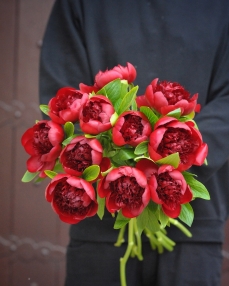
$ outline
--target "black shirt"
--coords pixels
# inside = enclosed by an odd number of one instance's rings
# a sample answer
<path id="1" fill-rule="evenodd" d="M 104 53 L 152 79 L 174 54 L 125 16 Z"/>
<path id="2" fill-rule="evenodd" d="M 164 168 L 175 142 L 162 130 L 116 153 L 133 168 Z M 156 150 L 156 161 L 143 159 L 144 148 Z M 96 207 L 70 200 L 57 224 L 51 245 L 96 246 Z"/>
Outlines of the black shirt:
<path id="1" fill-rule="evenodd" d="M 57 90 L 64 86 L 72 86 L 78 88 L 79 83 L 92 84 L 95 74 L 108 68 L 112 68 L 118 64 L 125 65 L 127 61 L 131 63 L 137 68 L 137 78 L 135 83 L 140 86 L 139 94 L 143 94 L 147 85 L 156 77 L 162 80 L 177 81 L 193 94 L 199 93 L 198 101 L 202 107 L 201 112 L 195 118 L 204 140 L 209 145 L 208 166 L 194 167 L 191 171 L 198 175 L 198 179 L 205 184 L 211 195 L 211 201 L 199 199 L 191 203 L 194 209 L 195 217 L 191 230 L 193 238 L 186 238 L 178 229 L 168 228 L 169 236 L 176 240 L 209 241 L 222 241 L 224 223 L 228 216 L 229 202 L 229 170 L 228 166 L 229 148 L 229 1 L 207 0 L 181 0 L 166 1 L 162 0 L 117 0 L 113 1 L 101 0 L 58 0 L 54 5 L 45 34 L 42 48 L 40 66 L 40 99 L 41 103 L 47 104 L 51 97 L 55 96 Z M 114 221 L 108 215 L 102 222 L 97 217 L 89 218 L 71 227 L 71 236 L 80 240 L 107 241 L 115 241 L 118 232 L 112 229 Z"/>

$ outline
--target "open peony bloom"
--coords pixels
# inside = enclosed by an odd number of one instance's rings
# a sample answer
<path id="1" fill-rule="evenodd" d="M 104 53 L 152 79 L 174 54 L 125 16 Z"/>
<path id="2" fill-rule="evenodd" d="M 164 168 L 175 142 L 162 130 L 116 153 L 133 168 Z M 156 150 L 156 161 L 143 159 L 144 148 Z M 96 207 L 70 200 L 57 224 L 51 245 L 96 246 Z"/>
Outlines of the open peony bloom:
<path id="1" fill-rule="evenodd" d="M 193 197 L 190 187 L 187 184 L 181 172 L 169 165 L 163 165 L 159 167 L 151 161 L 146 159 L 142 159 L 137 163 L 136 167 L 143 171 L 147 176 L 149 186 L 151 193 L 151 199 L 156 203 L 162 206 L 163 212 L 168 216 L 172 218 L 178 217 L 181 211 L 181 204 L 187 203 L 191 201 Z"/>
<path id="2" fill-rule="evenodd" d="M 25 150 L 31 157 L 27 160 L 27 170 L 30 172 L 40 172 L 40 177 L 46 177 L 44 171 L 53 169 L 57 159 L 60 154 L 62 149 L 61 144 L 64 138 L 64 134 L 63 130 L 61 126 L 51 121 L 43 120 L 35 124 L 33 127 L 28 129 L 23 135 L 21 139 L 21 142 Z"/>
<path id="3" fill-rule="evenodd" d="M 80 108 L 84 101 L 88 98 L 88 94 L 84 94 L 80 91 L 70 87 L 66 87 L 59 89 L 55 97 L 54 97 L 50 100 L 48 105 L 49 107 L 49 115 L 51 119 L 55 122 L 59 124 L 64 124 L 69 121 L 73 123 L 77 122 L 79 118 L 79 112 Z"/>
<path id="4" fill-rule="evenodd" d="M 114 143 L 118 146 L 122 146 L 128 144 L 132 146 L 136 146 L 140 143 L 147 140 L 151 132 L 152 131 L 151 126 L 148 120 L 144 114 L 138 111 L 127 111 L 120 115 L 114 126 L 112 130 L 112 139 Z"/>
<path id="5" fill-rule="evenodd" d="M 202 165 L 206 158 L 208 151 L 208 147 L 206 143 L 203 143 L 201 133 L 194 127 L 194 123 L 190 121 L 185 122 L 181 122 L 176 119 L 172 117 L 163 117 L 158 120 L 154 127 L 154 131 L 151 133 L 150 138 L 148 149 L 150 157 L 155 161 L 156 161 L 169 155 L 178 152 L 180 157 L 180 163 L 178 167 L 179 170 L 182 171 L 189 169 L 193 165 Z"/>
<path id="6" fill-rule="evenodd" d="M 60 157 L 60 161 L 66 173 L 77 176 L 80 176 L 86 168 L 92 165 L 98 165 L 102 162 L 103 154 L 103 150 L 100 142 L 96 139 L 89 139 L 82 136 L 77 136 L 76 138 L 72 139 L 70 143 L 62 150 Z"/>
<path id="7" fill-rule="evenodd" d="M 121 209 L 124 216 L 130 218 L 138 216 L 148 204 L 150 199 L 150 195 L 149 188 L 147 184 L 147 179 L 143 172 L 135 168 L 127 166 L 122 166 L 114 169 L 100 181 L 98 188 L 98 192 L 100 197 L 106 197 L 106 206 L 109 212 L 113 213 Z"/>
<path id="8" fill-rule="evenodd" d="M 80 178 L 68 175 L 69 174 L 59 174 L 54 177 L 47 187 L 45 192 L 46 200 L 51 203 L 54 210 L 59 216 L 62 221 L 71 224 L 75 224 L 88 217 L 94 216 L 97 212 L 98 206 L 97 202 L 95 198 L 95 191 L 92 185 L 88 182 Z"/>
<path id="9" fill-rule="evenodd" d="M 110 100 L 104 96 L 100 95 L 97 95 L 92 97 L 86 101 L 86 102 L 82 107 L 79 118 L 80 126 L 83 132 L 89 134 L 96 135 L 107 130 L 111 129 L 112 126 L 110 120 L 111 117 L 115 112 L 114 108 Z"/>
<path id="10" fill-rule="evenodd" d="M 126 68 L 120 65 L 116 66 L 112 69 L 104 71 L 105 72 L 99 71 L 99 72 L 95 77 L 95 81 L 93 86 L 88 86 L 82 83 L 79 86 L 81 91 L 83 92 L 90 93 L 94 91 L 95 93 L 101 89 L 104 86 L 110 82 L 116 79 L 127 80 L 129 84 L 133 82 L 135 80 L 136 76 L 136 71 L 135 67 L 132 64 L 128 63 L 127 64 Z"/>
<path id="11" fill-rule="evenodd" d="M 161 114 L 165 115 L 174 110 L 180 108 L 181 110 L 181 114 L 184 115 L 190 114 L 193 111 L 199 111 L 200 107 L 197 103 L 198 95 L 197 93 L 190 97 L 190 93 L 182 86 L 178 83 L 174 82 L 170 82 L 164 81 L 158 82 L 158 77 L 152 81 L 150 85 L 146 88 L 145 95 L 139 97 L 137 100 L 138 107 L 145 105 L 150 107 L 154 109 Z"/>

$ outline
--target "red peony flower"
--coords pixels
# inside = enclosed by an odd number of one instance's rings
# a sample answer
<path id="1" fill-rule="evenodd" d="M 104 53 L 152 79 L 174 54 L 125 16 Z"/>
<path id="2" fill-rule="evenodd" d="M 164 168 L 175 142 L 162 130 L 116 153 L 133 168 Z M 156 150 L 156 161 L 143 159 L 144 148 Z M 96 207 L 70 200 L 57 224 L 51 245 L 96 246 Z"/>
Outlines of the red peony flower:
<path id="1" fill-rule="evenodd" d="M 40 121 L 32 127 L 27 130 L 23 135 L 21 139 L 21 143 L 26 151 L 31 157 L 27 161 L 27 168 L 29 172 L 41 172 L 39 176 L 42 177 L 46 177 L 44 170 L 53 170 L 56 160 L 60 153 L 62 149 L 61 144 L 64 138 L 64 134 L 63 130 L 61 126 L 51 121 L 43 120 Z"/>
<path id="2" fill-rule="evenodd" d="M 88 217 L 94 216 L 97 212 L 98 208 L 97 202 L 95 198 L 95 191 L 92 185 L 88 182 L 80 178 L 68 175 L 69 174 L 59 174 L 54 177 L 47 187 L 45 192 L 46 200 L 51 203 L 54 210 L 59 216 L 62 221 L 71 224 L 75 224 Z"/>
<path id="3" fill-rule="evenodd" d="M 132 146 L 136 146 L 140 143 L 148 139 L 149 136 L 152 131 L 151 126 L 148 120 L 144 114 L 140 112 L 136 111 L 127 111 L 120 115 L 113 128 L 112 133 L 112 139 L 114 143 L 118 146 L 122 146 L 128 144 Z"/>
<path id="4" fill-rule="evenodd" d="M 199 131 L 194 127 L 194 123 L 190 121 L 186 122 L 180 122 L 176 119 L 171 117 L 164 117 L 159 119 L 155 125 L 154 130 L 151 134 L 148 149 L 150 157 L 155 161 L 156 161 L 169 155 L 178 152 L 180 157 L 180 163 L 178 169 L 181 171 L 187 170 L 189 168 L 193 165 L 201 165 L 203 164 L 208 152 L 208 148 L 207 144 L 202 142 L 202 137 Z"/>
<path id="5" fill-rule="evenodd" d="M 190 187 L 187 184 L 181 172 L 169 165 L 163 165 L 159 167 L 151 161 L 146 159 L 142 159 L 137 163 L 136 167 L 143 171 L 147 175 L 149 187 L 151 192 L 151 199 L 156 203 L 162 205 L 162 209 L 166 215 L 172 218 L 178 217 L 181 211 L 181 204 L 187 203 L 191 201 L 193 197 Z"/>
<path id="6" fill-rule="evenodd" d="M 149 188 L 147 184 L 147 179 L 143 172 L 135 168 L 127 166 L 123 166 L 118 168 L 114 169 L 100 181 L 98 188 L 98 192 L 100 197 L 106 197 L 106 206 L 109 212 L 112 213 L 121 209 L 124 216 L 130 218 L 138 216 L 148 204 L 150 199 L 150 193 Z"/>
<path id="7" fill-rule="evenodd" d="M 98 91 L 104 86 L 110 82 L 116 79 L 127 80 L 129 84 L 133 82 L 135 80 L 136 76 L 136 70 L 132 64 L 128 63 L 126 67 L 119 65 L 110 70 L 106 70 L 105 72 L 100 71 L 95 77 L 95 82 L 93 86 L 88 86 L 82 83 L 79 85 L 82 92 L 90 93 L 93 91 L 96 93 Z"/>
<path id="8" fill-rule="evenodd" d="M 92 97 L 86 101 L 80 112 L 79 120 L 81 129 L 85 133 L 96 135 L 107 130 L 111 129 L 112 126 L 110 120 L 111 117 L 115 112 L 114 108 L 112 104 L 109 99 L 104 96 L 101 95 L 97 95 Z"/>
<path id="9" fill-rule="evenodd" d="M 103 151 L 102 147 L 100 143 L 97 139 L 89 139 L 82 136 L 78 136 L 72 140 L 62 151 L 60 157 L 60 161 L 64 168 L 65 172 L 71 175 L 80 176 L 86 168 L 92 165 L 99 165 L 102 161 L 103 155 Z"/>
<path id="10" fill-rule="evenodd" d="M 87 100 L 88 96 L 87 94 L 84 94 L 80 91 L 70 87 L 66 87 L 59 89 L 55 97 L 54 97 L 50 100 L 48 105 L 50 110 L 49 113 L 50 118 L 55 122 L 59 124 L 64 124 L 69 121 L 74 123 L 78 121 L 79 117 L 79 111 L 82 104 Z"/>
<path id="11" fill-rule="evenodd" d="M 170 112 L 180 107 L 182 115 L 186 115 L 194 111 L 199 111 L 200 107 L 197 104 L 198 94 L 194 94 L 192 98 L 190 97 L 190 93 L 182 87 L 179 83 L 163 81 L 158 84 L 158 77 L 152 81 L 150 85 L 146 88 L 145 95 L 137 98 L 137 103 L 139 107 L 146 104 L 148 102 L 147 106 L 149 106 L 157 111 L 163 115 L 165 115 Z"/>

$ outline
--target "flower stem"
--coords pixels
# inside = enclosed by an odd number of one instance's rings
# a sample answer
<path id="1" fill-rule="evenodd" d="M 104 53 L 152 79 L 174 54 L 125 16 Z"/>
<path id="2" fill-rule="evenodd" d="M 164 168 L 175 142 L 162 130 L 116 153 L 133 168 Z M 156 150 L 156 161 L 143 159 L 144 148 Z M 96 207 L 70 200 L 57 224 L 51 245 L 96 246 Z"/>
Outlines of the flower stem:
<path id="1" fill-rule="evenodd" d="M 169 222 L 173 224 L 175 226 L 179 228 L 186 236 L 191 237 L 192 237 L 192 235 L 190 231 L 183 225 L 177 220 L 170 218 L 169 217 Z"/>
<path id="2" fill-rule="evenodd" d="M 128 224 L 128 245 L 125 253 L 123 257 L 121 258 L 120 259 L 120 276 L 121 286 L 127 286 L 126 281 L 126 264 L 129 257 L 131 253 L 132 249 L 134 245 L 134 219 L 130 219 L 130 220 Z"/>
<path id="3" fill-rule="evenodd" d="M 142 245 L 141 236 L 138 230 L 137 223 L 137 222 L 136 218 L 132 219 L 134 220 L 134 230 L 137 244 L 136 247 L 136 254 L 138 258 L 140 261 L 143 260 L 142 251 Z"/>
<path id="4" fill-rule="evenodd" d="M 126 227 L 126 225 L 125 225 L 121 228 L 120 229 L 119 233 L 116 243 L 114 245 L 118 247 L 125 241 L 124 236 L 125 231 Z"/>

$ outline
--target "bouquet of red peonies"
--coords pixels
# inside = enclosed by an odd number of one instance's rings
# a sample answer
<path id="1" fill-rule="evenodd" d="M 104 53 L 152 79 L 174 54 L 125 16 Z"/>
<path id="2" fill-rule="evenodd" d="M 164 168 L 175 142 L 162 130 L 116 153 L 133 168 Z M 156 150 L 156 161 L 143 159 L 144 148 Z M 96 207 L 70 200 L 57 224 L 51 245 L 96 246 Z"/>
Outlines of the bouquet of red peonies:
<path id="1" fill-rule="evenodd" d="M 125 229 L 128 225 L 128 242 L 125 255 L 120 260 L 120 277 L 122 286 L 126 285 L 125 268 L 129 256 L 136 256 L 139 260 L 143 259 L 141 251 L 141 237 L 143 233 L 148 237 L 152 248 L 162 252 L 164 248 L 171 251 L 175 244 L 166 234 L 166 227 L 172 224 L 176 226 L 187 235 L 191 236 L 190 232 L 181 222 L 191 226 L 194 216 L 190 202 L 196 198 L 210 199 L 207 189 L 188 170 L 193 165 L 201 165 L 205 163 L 208 150 L 207 144 L 203 142 L 202 137 L 194 120 L 195 112 L 200 112 L 200 107 L 197 102 L 198 94 L 192 95 L 179 84 L 155 79 L 147 86 L 144 95 L 137 96 L 138 87 L 133 84 L 136 77 L 136 70 L 132 64 L 128 63 L 126 67 L 119 65 L 110 70 L 100 72 L 95 76 L 94 85 L 90 86 L 81 83 L 78 89 L 70 87 L 64 87 L 58 90 L 56 96 L 51 99 L 47 105 L 40 105 L 40 108 L 51 120 L 40 120 L 23 134 L 21 142 L 25 150 L 30 156 L 27 162 L 27 170 L 22 179 L 23 182 L 40 181 L 47 177 L 51 179 L 45 191 L 45 197 L 62 221 L 73 225 L 96 214 L 102 219 L 106 208 L 114 220 L 114 228 L 119 230 L 116 246 L 123 244 Z"/>

